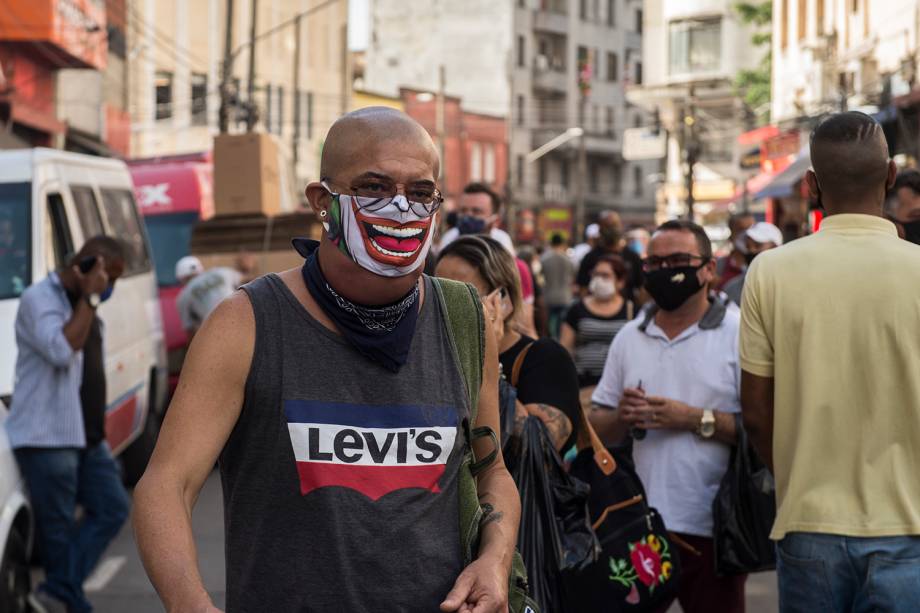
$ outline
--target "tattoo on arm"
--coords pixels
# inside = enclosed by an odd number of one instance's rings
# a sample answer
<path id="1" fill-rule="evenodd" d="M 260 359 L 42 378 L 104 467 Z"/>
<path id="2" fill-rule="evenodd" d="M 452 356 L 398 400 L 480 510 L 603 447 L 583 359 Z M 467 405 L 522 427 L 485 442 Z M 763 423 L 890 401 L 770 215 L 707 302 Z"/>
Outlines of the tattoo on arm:
<path id="1" fill-rule="evenodd" d="M 555 444 L 558 450 L 571 435 L 573 426 L 568 417 L 559 409 L 550 405 L 542 403 L 539 403 L 529 406 L 536 409 L 536 414 L 546 426 L 549 433 Z"/>
<path id="2" fill-rule="evenodd" d="M 497 523 L 501 522 L 504 516 L 503 512 L 499 511 L 495 511 L 494 505 L 485 502 L 482 506 L 483 515 L 479 526 L 484 527 L 490 523 Z"/>

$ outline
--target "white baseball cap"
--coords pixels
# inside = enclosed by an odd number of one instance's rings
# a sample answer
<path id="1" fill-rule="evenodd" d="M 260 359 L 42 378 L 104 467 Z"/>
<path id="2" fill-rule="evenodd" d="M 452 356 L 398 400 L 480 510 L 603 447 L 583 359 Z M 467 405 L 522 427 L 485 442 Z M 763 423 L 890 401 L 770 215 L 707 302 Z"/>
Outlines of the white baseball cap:
<path id="1" fill-rule="evenodd" d="M 783 245 L 783 236 L 781 230 L 773 224 L 766 222 L 758 222 L 753 225 L 745 232 L 746 236 L 755 242 L 762 244 L 767 243 L 773 243 L 777 246 Z"/>
<path id="2" fill-rule="evenodd" d="M 594 239 L 600 237 L 600 228 L 597 223 L 593 223 L 586 226 L 585 234 L 587 239 Z"/>
<path id="3" fill-rule="evenodd" d="M 184 256 L 176 263 L 175 272 L 176 279 L 181 280 L 188 277 L 193 277 L 205 271 L 202 263 L 196 256 Z"/>

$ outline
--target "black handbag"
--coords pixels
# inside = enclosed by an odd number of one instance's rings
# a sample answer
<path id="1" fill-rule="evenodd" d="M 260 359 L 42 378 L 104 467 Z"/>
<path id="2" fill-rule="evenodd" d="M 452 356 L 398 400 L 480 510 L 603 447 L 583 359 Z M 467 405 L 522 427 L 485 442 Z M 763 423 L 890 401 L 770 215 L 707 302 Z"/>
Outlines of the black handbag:
<path id="1" fill-rule="evenodd" d="M 644 489 L 633 468 L 629 448 L 605 448 L 582 412 L 578 441 L 579 452 L 570 468 L 570 474 L 590 485 L 589 514 L 601 547 L 601 554 L 595 562 L 581 570 L 567 573 L 567 596 L 574 610 L 584 613 L 636 612 L 653 610 L 671 601 L 677 595 L 681 568 L 680 556 L 658 512 L 647 504 Z"/>
<path id="2" fill-rule="evenodd" d="M 737 444 L 733 448 L 727 470 L 713 504 L 715 562 L 717 574 L 722 576 L 758 572 L 776 569 L 775 547 L 769 537 L 776 515 L 774 478 L 749 443 L 740 415 L 736 415 Z"/>

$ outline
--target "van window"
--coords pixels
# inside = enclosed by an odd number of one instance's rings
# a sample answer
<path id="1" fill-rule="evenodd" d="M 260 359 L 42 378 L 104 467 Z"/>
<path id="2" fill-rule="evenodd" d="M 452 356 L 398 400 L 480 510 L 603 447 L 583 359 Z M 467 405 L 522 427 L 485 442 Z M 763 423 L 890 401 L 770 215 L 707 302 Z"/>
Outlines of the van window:
<path id="1" fill-rule="evenodd" d="M 126 250 L 125 275 L 129 276 L 149 271 L 151 266 L 147 250 L 145 237 L 138 217 L 135 203 L 132 192 L 126 189 L 102 189 L 101 192 L 105 214 L 112 236 L 117 237 L 124 242 Z"/>
<path id="2" fill-rule="evenodd" d="M 102 223 L 95 196 L 91 187 L 87 186 L 71 186 L 71 191 L 83 233 L 84 240 L 88 240 L 93 237 L 104 234 Z"/>
<path id="3" fill-rule="evenodd" d="M 198 212 L 185 212 L 146 216 L 144 220 L 152 248 L 158 284 L 162 287 L 178 286 L 178 281 L 175 276 L 175 266 L 179 259 L 189 254 L 192 231 L 199 218 Z"/>
<path id="4" fill-rule="evenodd" d="M 27 182 L 20 183 L 0 183 L 0 299 L 17 298 L 31 282 L 31 184 Z"/>
<path id="5" fill-rule="evenodd" d="M 72 238 L 70 232 L 63 200 L 60 193 L 52 193 L 47 196 L 47 202 L 49 225 L 46 235 L 49 244 L 53 245 L 53 262 L 49 262 L 49 271 L 64 267 L 68 259 L 74 252 Z"/>

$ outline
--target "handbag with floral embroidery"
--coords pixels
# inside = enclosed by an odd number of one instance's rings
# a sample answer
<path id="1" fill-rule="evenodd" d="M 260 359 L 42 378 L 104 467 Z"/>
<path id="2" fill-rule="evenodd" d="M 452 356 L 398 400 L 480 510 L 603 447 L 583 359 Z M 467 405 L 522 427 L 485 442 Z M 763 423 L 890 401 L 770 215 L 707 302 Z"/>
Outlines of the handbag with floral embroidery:
<path id="1" fill-rule="evenodd" d="M 613 447 L 606 451 L 615 459 L 615 471 L 601 470 L 591 446 L 579 446 L 581 450 L 571 465 L 570 474 L 588 483 L 592 487 L 588 505 L 592 523 L 601 546 L 601 553 L 597 560 L 585 569 L 569 574 L 566 581 L 567 602 L 572 603 L 572 609 L 584 613 L 604 613 L 653 611 L 677 596 L 680 573 L 680 557 L 661 517 L 656 510 L 647 505 L 644 489 L 632 465 L 631 451 Z"/>

